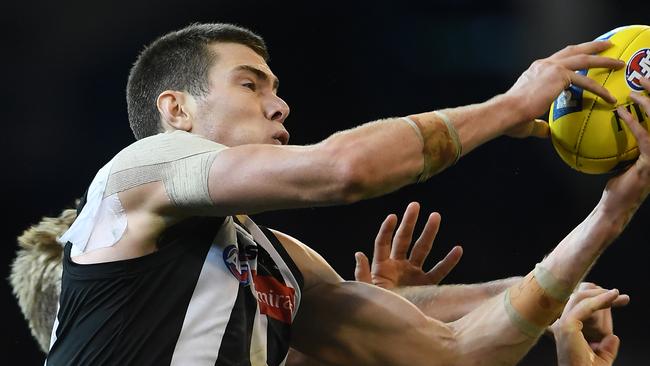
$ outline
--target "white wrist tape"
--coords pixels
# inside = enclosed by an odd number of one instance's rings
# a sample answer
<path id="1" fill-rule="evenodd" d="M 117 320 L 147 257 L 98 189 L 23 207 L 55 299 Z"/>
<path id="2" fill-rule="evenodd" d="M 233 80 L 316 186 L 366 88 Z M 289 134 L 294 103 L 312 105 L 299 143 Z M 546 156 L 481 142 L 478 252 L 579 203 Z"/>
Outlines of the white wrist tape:
<path id="1" fill-rule="evenodd" d="M 462 153 L 462 147 L 458 133 L 450 119 L 445 113 L 438 111 L 434 111 L 434 115 L 435 114 L 444 122 L 447 127 L 450 136 L 453 142 L 456 149 L 456 156 L 452 165 L 455 165 L 459 160 Z"/>
<path id="2" fill-rule="evenodd" d="M 535 267 L 534 275 L 538 283 L 548 295 L 561 302 L 567 302 L 573 291 L 574 288 L 556 278 L 553 274 L 538 263 Z"/>
<path id="3" fill-rule="evenodd" d="M 454 159 L 450 164 L 441 166 L 433 166 L 434 163 L 438 164 L 440 159 L 432 160 L 430 147 L 426 144 L 432 143 L 426 139 L 423 134 L 423 131 L 419 124 L 409 117 L 402 117 L 401 119 L 408 123 L 411 126 L 422 143 L 423 147 L 423 168 L 421 173 L 418 177 L 417 182 L 420 183 L 425 181 L 441 170 L 449 166 L 456 164 L 462 153 L 462 148 L 458 134 L 448 116 L 440 112 L 434 112 L 446 126 L 449 138 L 453 146 L 454 152 Z M 431 151 L 439 151 L 438 148 L 439 140 L 432 140 L 436 147 Z M 438 157 L 443 159 L 443 156 Z"/>
<path id="4" fill-rule="evenodd" d="M 505 311 L 514 326 L 516 327 L 524 334 L 531 337 L 536 337 L 542 334 L 547 327 L 559 318 L 567 301 L 559 301 L 553 295 L 549 294 L 545 288 L 541 286 L 533 271 L 526 276 L 517 284 L 509 288 L 505 293 L 504 305 Z"/>
<path id="5" fill-rule="evenodd" d="M 522 316 L 513 306 L 511 302 L 510 295 L 510 289 L 507 289 L 504 294 L 504 304 L 505 310 L 509 318 L 514 325 L 523 333 L 529 337 L 533 338 L 537 337 L 545 331 L 545 327 L 541 327 L 529 321 Z"/>

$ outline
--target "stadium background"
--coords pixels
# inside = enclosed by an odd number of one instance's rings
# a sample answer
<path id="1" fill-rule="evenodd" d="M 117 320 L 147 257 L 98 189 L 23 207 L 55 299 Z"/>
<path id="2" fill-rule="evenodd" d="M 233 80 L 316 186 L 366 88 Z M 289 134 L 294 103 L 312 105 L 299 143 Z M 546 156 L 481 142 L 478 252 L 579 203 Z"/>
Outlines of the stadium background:
<path id="1" fill-rule="evenodd" d="M 56 215 L 83 192 L 98 168 L 133 140 L 127 121 L 124 89 L 129 68 L 143 46 L 160 35 L 193 22 L 231 22 L 251 28 L 265 37 L 271 53 L 271 67 L 281 80 L 280 94 L 293 108 L 287 123 L 294 144 L 316 143 L 335 131 L 374 119 L 478 102 L 505 91 L 535 58 L 544 57 L 570 43 L 588 41 L 620 25 L 650 23 L 641 1 L 624 2 L 575 0 L 486 1 L 452 0 L 424 2 L 394 1 L 343 2 L 199 1 L 104 1 L 16 2 L 7 3 L 2 13 L 4 129 L 3 184 L 2 277 L 6 279 L 16 248 L 16 236 L 44 215 Z M 288 232 L 314 247 L 346 278 L 352 279 L 355 249 L 371 254 L 373 238 L 382 219 L 389 213 L 401 213 L 409 201 L 420 200 L 424 212 L 439 211 L 444 218 L 428 267 L 434 263 L 454 244 L 463 244 L 466 255 L 444 283 L 471 283 L 524 274 L 588 214 L 599 198 L 607 177 L 582 175 L 560 162 L 549 141 L 499 138 L 461 160 L 458 165 L 422 185 L 408 187 L 390 195 L 344 207 L 292 210 L 256 215 L 257 222 Z M 618 365 L 647 365 L 648 321 L 650 271 L 645 253 L 650 242 L 650 204 L 645 204 L 620 239 L 604 254 L 587 279 L 632 295 L 629 307 L 615 311 L 615 331 L 623 339 Z M 18 365 L 39 365 L 43 360 L 5 280 L 0 282 L 3 315 L 2 356 Z M 554 343 L 545 338 L 521 364 L 526 365 L 554 365 Z"/>

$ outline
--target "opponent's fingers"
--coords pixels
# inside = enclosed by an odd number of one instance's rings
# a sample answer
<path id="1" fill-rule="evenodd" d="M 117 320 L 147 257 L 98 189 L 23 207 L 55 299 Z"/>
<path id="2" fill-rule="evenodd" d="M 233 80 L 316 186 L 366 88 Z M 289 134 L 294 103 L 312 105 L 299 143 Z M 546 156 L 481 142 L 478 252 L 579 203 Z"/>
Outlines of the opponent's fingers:
<path id="1" fill-rule="evenodd" d="M 631 300 L 629 295 L 625 294 L 621 294 L 612 304 L 612 307 L 620 307 L 628 305 L 630 301 Z"/>
<path id="2" fill-rule="evenodd" d="M 414 266 L 421 267 L 429 254 L 440 226 L 441 218 L 440 214 L 434 212 L 430 214 L 422 232 L 412 248 L 409 260 Z"/>
<path id="3" fill-rule="evenodd" d="M 568 317 L 577 320 L 583 321 L 589 318 L 596 311 L 610 307 L 613 302 L 618 298 L 620 292 L 616 289 L 609 290 L 592 297 L 587 297 L 579 301 L 569 312 Z M 602 291 L 600 290 L 589 290 L 585 292 L 598 291 Z"/>
<path id="4" fill-rule="evenodd" d="M 611 365 L 615 359 L 617 355 L 619 348 L 620 344 L 620 340 L 617 336 L 613 334 L 609 334 L 602 339 L 595 352 L 598 356 L 606 361 Z"/>
<path id="5" fill-rule="evenodd" d="M 579 54 L 571 56 L 556 61 L 566 68 L 574 71 L 595 68 L 620 69 L 625 66 L 625 62 L 621 60 L 603 56 L 584 54 Z"/>
<path id="6" fill-rule="evenodd" d="M 388 259 L 391 251 L 391 243 L 394 231 L 397 224 L 397 216 L 393 214 L 389 214 L 386 218 L 382 223 L 379 231 L 375 239 L 374 248 L 373 258 L 373 262 L 380 262 Z"/>
<path id="7" fill-rule="evenodd" d="M 441 282 L 455 267 L 459 262 L 463 254 L 463 250 L 461 246 L 455 246 L 450 252 L 429 271 L 425 275 L 427 279 L 430 284 L 437 284 Z"/>
<path id="8" fill-rule="evenodd" d="M 606 50 L 613 46 L 612 42 L 608 40 L 595 40 L 575 45 L 570 45 L 559 51 L 558 51 L 548 58 L 551 59 L 558 59 L 568 57 L 579 54 L 596 54 Z"/>
<path id="9" fill-rule="evenodd" d="M 620 105 L 617 109 L 618 114 L 623 120 L 629 128 L 637 141 L 638 148 L 641 154 L 650 155 L 650 137 L 645 129 L 640 124 L 637 120 L 627 109 Z M 633 100 L 643 106 L 647 97 L 637 97 L 637 93 L 632 93 L 630 96 L 632 100 Z M 647 107 L 649 111 L 650 110 L 650 106 Z"/>
<path id="10" fill-rule="evenodd" d="M 608 291 L 607 289 L 604 289 L 598 286 L 594 287 L 586 286 L 581 285 L 579 290 L 575 292 L 571 295 L 569 300 L 565 308 L 565 313 L 568 312 L 583 300 L 589 298 L 597 296 Z"/>
<path id="11" fill-rule="evenodd" d="M 355 260 L 356 264 L 354 274 L 356 282 L 357 281 L 368 283 L 372 283 L 372 280 L 369 261 L 367 257 L 364 253 L 360 252 L 355 252 Z"/>
<path id="12" fill-rule="evenodd" d="M 578 287 L 578 291 L 581 291 L 591 289 L 601 289 L 603 288 L 599 286 L 594 283 L 590 282 L 581 282 Z"/>
<path id="13" fill-rule="evenodd" d="M 600 97 L 607 102 L 613 104 L 617 102 L 616 98 L 602 85 L 598 83 L 594 80 L 584 75 L 579 74 L 571 71 L 569 77 L 573 85 L 580 87 L 593 93 Z"/>
<path id="14" fill-rule="evenodd" d="M 405 211 L 401 222 L 397 230 L 393 241 L 391 253 L 391 258 L 400 260 L 405 258 L 412 240 L 413 233 L 418 217 L 420 206 L 418 202 L 411 202 L 407 207 Z"/>

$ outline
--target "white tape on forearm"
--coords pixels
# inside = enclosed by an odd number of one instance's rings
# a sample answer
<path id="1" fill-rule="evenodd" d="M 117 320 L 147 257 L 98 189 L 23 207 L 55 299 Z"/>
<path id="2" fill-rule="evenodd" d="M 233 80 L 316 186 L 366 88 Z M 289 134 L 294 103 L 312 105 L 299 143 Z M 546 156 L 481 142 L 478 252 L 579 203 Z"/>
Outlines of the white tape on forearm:
<path id="1" fill-rule="evenodd" d="M 427 173 L 431 168 L 431 159 L 428 155 L 424 153 L 425 147 L 425 141 L 419 126 L 411 118 L 407 117 L 402 117 L 401 119 L 408 123 L 411 126 L 422 143 L 423 147 L 423 166 L 422 170 L 418 176 L 417 181 L 419 183 L 425 181 L 427 177 Z"/>
<path id="2" fill-rule="evenodd" d="M 569 298 L 573 291 L 573 288 L 557 279 L 550 271 L 545 268 L 541 266 L 541 263 L 539 263 L 535 266 L 534 275 L 540 287 L 542 287 L 547 294 L 557 300 L 561 302 L 566 302 Z"/>
<path id="3" fill-rule="evenodd" d="M 434 115 L 435 113 L 445 124 L 456 149 L 456 156 L 452 165 L 456 164 L 460 157 L 462 153 L 462 147 L 458 133 L 453 124 L 449 116 L 442 112 L 438 111 L 434 111 Z"/>
<path id="4" fill-rule="evenodd" d="M 545 330 L 546 328 L 540 327 L 525 319 L 513 306 L 510 300 L 510 289 L 507 289 L 504 294 L 504 306 L 506 313 L 513 324 L 523 333 L 531 338 L 535 338 L 541 335 Z"/>

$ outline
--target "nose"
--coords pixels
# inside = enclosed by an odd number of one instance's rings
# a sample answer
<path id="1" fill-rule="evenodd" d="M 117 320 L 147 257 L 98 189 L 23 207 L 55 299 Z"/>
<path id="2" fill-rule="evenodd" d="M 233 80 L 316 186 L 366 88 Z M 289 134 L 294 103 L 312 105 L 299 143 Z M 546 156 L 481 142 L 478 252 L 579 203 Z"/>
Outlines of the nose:
<path id="1" fill-rule="evenodd" d="M 287 103 L 281 98 L 275 95 L 274 95 L 269 98 L 265 104 L 264 109 L 265 117 L 270 120 L 279 122 L 284 124 L 284 121 L 290 113 L 290 109 Z"/>

